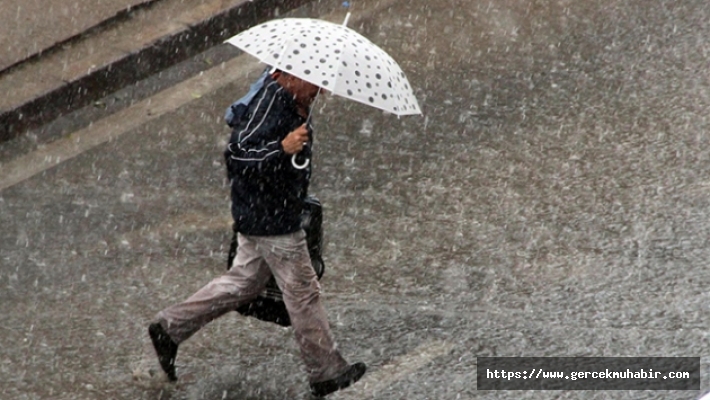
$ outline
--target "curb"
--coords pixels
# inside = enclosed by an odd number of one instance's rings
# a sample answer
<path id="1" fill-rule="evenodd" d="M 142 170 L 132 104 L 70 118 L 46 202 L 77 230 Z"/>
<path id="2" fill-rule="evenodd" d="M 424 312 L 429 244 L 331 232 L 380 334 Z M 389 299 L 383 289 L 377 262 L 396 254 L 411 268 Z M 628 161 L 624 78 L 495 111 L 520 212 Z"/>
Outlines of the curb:
<path id="1" fill-rule="evenodd" d="M 70 81 L 65 81 L 62 85 L 0 112 L 0 143 L 17 137 L 27 130 L 43 125 L 64 114 L 80 108 L 121 88 L 136 82 L 221 43 L 226 39 L 240 32 L 275 16 L 274 11 L 286 12 L 314 1 L 315 0 L 245 0 L 231 7 L 176 32 L 164 36 L 140 48 L 128 52 L 106 64 L 90 70 Z M 127 19 L 127 15 L 121 14 L 114 18 Z M 34 62 L 42 62 L 39 55 Z M 53 53 L 51 49 L 44 52 L 46 54 Z"/>

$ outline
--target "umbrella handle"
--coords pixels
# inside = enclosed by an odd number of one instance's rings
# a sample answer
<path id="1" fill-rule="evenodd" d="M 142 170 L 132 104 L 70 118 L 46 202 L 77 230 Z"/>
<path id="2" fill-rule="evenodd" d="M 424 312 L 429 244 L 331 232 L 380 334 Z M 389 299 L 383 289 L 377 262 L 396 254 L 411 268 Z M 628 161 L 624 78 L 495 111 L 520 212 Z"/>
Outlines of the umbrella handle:
<path id="1" fill-rule="evenodd" d="M 303 164 L 299 165 L 297 164 L 296 157 L 298 155 L 294 154 L 292 157 L 292 164 L 294 168 L 301 170 L 307 168 L 310 162 L 310 159 L 306 159 L 306 160 Z"/>

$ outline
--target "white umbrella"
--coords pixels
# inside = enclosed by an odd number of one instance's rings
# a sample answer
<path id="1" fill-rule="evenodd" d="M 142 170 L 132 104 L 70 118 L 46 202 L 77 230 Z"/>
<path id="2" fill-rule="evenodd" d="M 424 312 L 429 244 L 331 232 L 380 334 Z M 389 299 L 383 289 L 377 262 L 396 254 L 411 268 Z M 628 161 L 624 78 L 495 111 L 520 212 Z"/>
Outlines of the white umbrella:
<path id="1" fill-rule="evenodd" d="M 256 57 L 265 63 L 314 84 L 335 94 L 350 99 L 399 115 L 421 114 L 420 108 L 407 79 L 399 65 L 383 50 L 358 33 L 344 26 L 317 19 L 297 18 L 285 18 L 266 22 L 251 28 L 227 40 L 231 44 Z"/>

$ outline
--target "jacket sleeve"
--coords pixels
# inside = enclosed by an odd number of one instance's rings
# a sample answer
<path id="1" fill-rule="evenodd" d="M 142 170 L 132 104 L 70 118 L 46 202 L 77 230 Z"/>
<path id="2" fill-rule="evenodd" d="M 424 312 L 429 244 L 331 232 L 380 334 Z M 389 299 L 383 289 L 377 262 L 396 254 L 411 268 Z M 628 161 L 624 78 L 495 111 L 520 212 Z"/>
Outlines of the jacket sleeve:
<path id="1" fill-rule="evenodd" d="M 286 129 L 281 123 L 282 119 L 280 116 L 282 111 L 276 95 L 282 89 L 278 88 L 276 94 L 269 90 L 263 90 L 254 100 L 255 104 L 250 116 L 237 126 L 234 130 L 228 147 L 229 163 L 236 167 L 262 167 L 277 162 L 281 162 L 281 158 L 285 155 L 281 143 Z"/>

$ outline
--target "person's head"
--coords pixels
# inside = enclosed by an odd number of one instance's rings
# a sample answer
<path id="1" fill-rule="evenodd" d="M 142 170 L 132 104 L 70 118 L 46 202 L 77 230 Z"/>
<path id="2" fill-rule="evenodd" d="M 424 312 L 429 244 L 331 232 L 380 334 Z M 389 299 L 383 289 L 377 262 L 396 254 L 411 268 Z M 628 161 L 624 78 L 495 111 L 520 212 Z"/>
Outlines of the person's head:
<path id="1" fill-rule="evenodd" d="M 319 87 L 297 77 L 277 69 L 271 76 L 286 90 L 293 95 L 296 102 L 305 107 L 310 107 L 317 96 L 319 92 Z"/>

